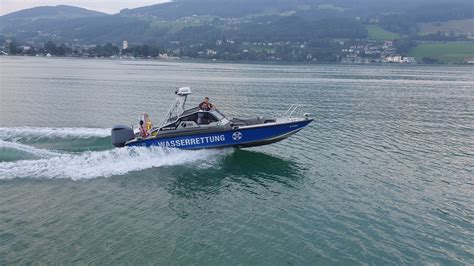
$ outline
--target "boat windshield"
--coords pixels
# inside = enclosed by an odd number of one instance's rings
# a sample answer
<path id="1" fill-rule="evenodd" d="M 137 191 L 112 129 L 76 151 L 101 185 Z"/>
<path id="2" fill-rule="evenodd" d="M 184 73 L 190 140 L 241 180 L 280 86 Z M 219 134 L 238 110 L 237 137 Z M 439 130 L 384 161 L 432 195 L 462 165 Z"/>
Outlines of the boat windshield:
<path id="1" fill-rule="evenodd" d="M 200 110 L 200 108 L 199 107 L 195 107 L 184 111 L 183 113 L 179 115 L 181 117 L 191 114 Z"/>
<path id="2" fill-rule="evenodd" d="M 166 124 L 169 124 L 174 122 L 178 120 L 179 118 L 188 116 L 191 114 L 196 113 L 200 111 L 199 107 L 195 107 L 184 111 L 183 113 L 178 116 L 169 117 L 166 121 Z M 211 111 L 207 111 L 218 119 L 217 120 L 217 121 L 221 121 L 225 119 L 225 117 L 221 112 L 216 109 L 212 109 Z"/>
<path id="3" fill-rule="evenodd" d="M 209 112 L 211 113 L 220 121 L 224 119 L 225 117 L 221 112 L 216 109 L 214 109 Z"/>

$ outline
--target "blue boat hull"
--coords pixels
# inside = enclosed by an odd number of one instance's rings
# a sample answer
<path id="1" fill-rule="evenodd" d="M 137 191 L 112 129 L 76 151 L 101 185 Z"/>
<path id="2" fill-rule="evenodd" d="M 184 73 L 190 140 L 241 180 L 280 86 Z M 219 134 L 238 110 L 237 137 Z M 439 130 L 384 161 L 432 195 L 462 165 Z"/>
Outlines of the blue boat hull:
<path id="1" fill-rule="evenodd" d="M 175 137 L 160 137 L 130 141 L 124 145 L 128 146 L 157 146 L 169 148 L 190 149 L 203 149 L 212 148 L 235 147 L 251 147 L 264 145 L 280 141 L 299 131 L 313 121 L 312 119 L 301 119 L 303 120 L 279 124 L 265 124 L 251 127 L 247 127 L 216 132 Z"/>

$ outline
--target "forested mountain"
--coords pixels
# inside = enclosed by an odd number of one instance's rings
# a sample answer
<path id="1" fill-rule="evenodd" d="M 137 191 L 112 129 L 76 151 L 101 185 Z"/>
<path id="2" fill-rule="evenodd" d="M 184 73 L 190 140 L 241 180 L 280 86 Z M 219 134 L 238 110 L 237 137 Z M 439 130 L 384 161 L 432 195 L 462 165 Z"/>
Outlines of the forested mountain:
<path id="1" fill-rule="evenodd" d="M 473 3 L 469 0 L 328 0 L 176 0 L 171 2 L 132 9 L 125 9 L 114 15 L 110 15 L 85 9 L 67 6 L 45 7 L 32 8 L 5 15 L 0 18 L 0 35 L 22 41 L 43 41 L 52 40 L 60 42 L 76 41 L 85 44 L 93 44 L 111 42 L 118 43 L 126 39 L 134 43 L 166 43 L 178 41 L 182 43 L 203 42 L 214 42 L 219 39 L 230 39 L 244 41 L 311 41 L 327 38 L 367 38 L 366 24 L 374 21 L 384 29 L 401 34 L 411 34 L 417 31 L 417 25 L 421 22 L 444 21 L 455 19 L 474 18 Z"/>
<path id="2" fill-rule="evenodd" d="M 101 16 L 106 14 L 101 12 L 90 10 L 83 8 L 71 6 L 63 5 L 56 6 L 43 6 L 26 9 L 18 11 L 2 16 L 2 20 L 11 19 L 9 20 L 19 19 L 23 19 L 32 20 L 44 18 L 49 19 L 67 19 L 83 17 Z"/>
<path id="3" fill-rule="evenodd" d="M 244 17 L 268 15 L 276 15 L 284 13 L 293 13 L 299 16 L 308 17 L 332 17 L 336 16 L 353 17 L 366 17 L 391 14 L 403 14 L 416 20 L 425 21 L 433 21 L 464 18 L 469 18 L 473 16 L 474 8 L 472 1 L 468 0 L 358 0 L 198 0 L 176 0 L 172 2 L 143 7 L 132 9 L 125 9 L 120 12 L 123 15 L 141 17 L 151 17 L 168 20 L 173 20 L 188 16 L 196 15 L 201 16 L 206 15 L 211 16 L 237 18 Z"/>

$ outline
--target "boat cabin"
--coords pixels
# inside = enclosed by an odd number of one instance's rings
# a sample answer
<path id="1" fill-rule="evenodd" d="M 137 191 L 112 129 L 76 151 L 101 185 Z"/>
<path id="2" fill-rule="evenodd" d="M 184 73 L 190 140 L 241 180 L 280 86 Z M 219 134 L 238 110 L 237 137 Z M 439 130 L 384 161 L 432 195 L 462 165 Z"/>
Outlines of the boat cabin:
<path id="1" fill-rule="evenodd" d="M 192 130 L 200 128 L 210 128 L 223 127 L 230 124 L 230 122 L 222 113 L 215 109 L 208 111 L 203 111 L 197 107 L 195 108 L 189 109 L 182 113 L 181 115 L 169 118 L 165 124 L 160 131 L 177 130 L 183 131 L 188 130 Z"/>

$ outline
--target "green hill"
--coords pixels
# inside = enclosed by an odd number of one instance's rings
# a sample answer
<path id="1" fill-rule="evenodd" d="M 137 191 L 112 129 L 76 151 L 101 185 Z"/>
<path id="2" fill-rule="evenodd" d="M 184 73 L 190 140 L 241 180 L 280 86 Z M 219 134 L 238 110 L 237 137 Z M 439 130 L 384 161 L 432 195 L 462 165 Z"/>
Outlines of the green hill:
<path id="1" fill-rule="evenodd" d="M 368 31 L 368 37 L 369 39 L 384 40 L 393 40 L 399 38 L 400 36 L 399 34 L 388 31 L 376 25 L 368 25 L 366 27 Z"/>
<path id="2" fill-rule="evenodd" d="M 409 51 L 409 55 L 414 57 L 421 62 L 423 57 L 427 57 L 436 59 L 443 63 L 462 63 L 466 57 L 474 57 L 474 43 L 470 42 L 449 42 L 447 43 L 427 43 L 421 44 L 413 48 Z"/>
<path id="3" fill-rule="evenodd" d="M 449 32 L 474 33 L 474 19 L 466 19 L 462 20 L 451 20 L 443 22 L 439 22 L 421 23 L 418 25 L 420 30 L 420 34 L 424 35 L 429 34 L 440 32 L 444 32 L 449 33 Z"/>

